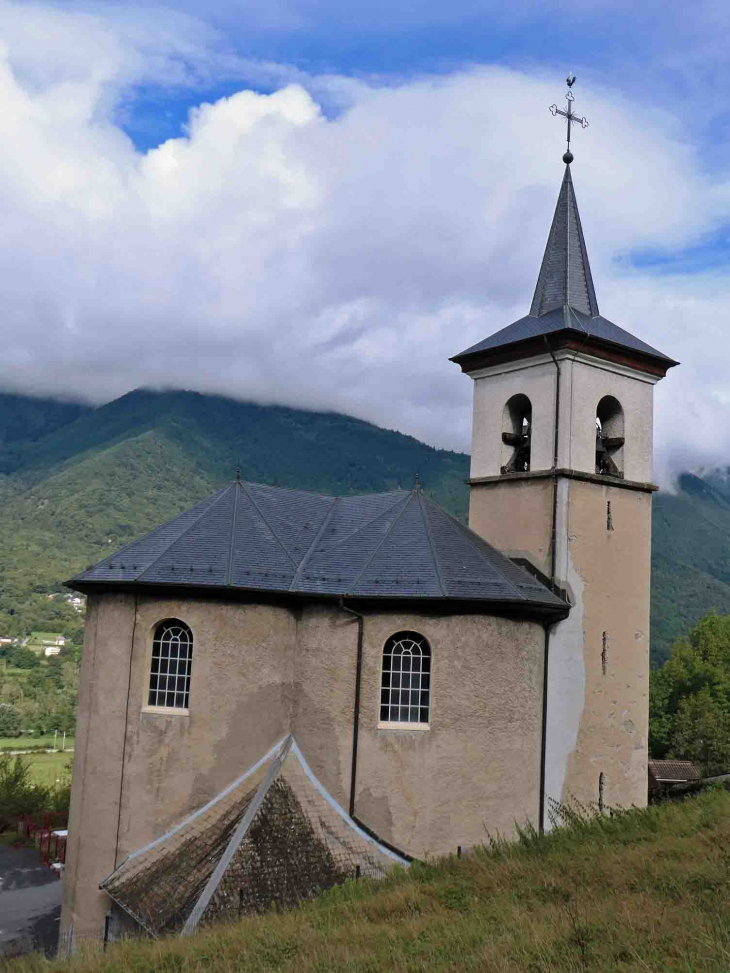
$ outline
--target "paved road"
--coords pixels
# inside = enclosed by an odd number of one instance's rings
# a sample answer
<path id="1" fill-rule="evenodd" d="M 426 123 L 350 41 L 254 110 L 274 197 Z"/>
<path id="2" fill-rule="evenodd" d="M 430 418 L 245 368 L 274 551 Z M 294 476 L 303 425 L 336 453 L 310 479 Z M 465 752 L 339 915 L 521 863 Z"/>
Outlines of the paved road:
<path id="1" fill-rule="evenodd" d="M 50 954 L 55 951 L 58 940 L 61 906 L 61 881 L 51 869 L 39 864 L 38 852 L 34 850 L 0 847 L 0 955 L 15 954 L 41 948 Z"/>

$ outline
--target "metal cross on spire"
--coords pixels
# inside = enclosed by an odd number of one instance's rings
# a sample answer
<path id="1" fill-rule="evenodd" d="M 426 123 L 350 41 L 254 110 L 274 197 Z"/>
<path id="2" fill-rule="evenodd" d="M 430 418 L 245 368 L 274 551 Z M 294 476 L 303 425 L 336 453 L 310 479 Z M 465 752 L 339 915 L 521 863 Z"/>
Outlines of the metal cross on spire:
<path id="1" fill-rule="evenodd" d="M 566 94 L 567 110 L 559 109 L 554 103 L 549 109 L 553 116 L 563 116 L 567 121 L 567 151 L 563 156 L 563 160 L 567 165 L 572 162 L 574 157 L 570 149 L 571 131 L 573 124 L 580 124 L 583 129 L 588 128 L 588 120 L 584 117 L 580 117 L 574 114 L 573 109 L 574 96 L 571 89 L 576 80 L 575 76 L 571 72 L 566 80 L 568 86 L 568 90 Z"/>

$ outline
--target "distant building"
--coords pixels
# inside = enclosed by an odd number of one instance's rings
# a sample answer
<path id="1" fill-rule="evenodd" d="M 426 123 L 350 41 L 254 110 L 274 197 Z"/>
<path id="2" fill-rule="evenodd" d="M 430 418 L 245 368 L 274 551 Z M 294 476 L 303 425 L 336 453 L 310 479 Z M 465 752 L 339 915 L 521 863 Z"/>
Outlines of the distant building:
<path id="1" fill-rule="evenodd" d="M 44 652 L 46 657 L 54 656 L 60 654 L 61 648 L 58 644 L 53 646 L 46 646 Z"/>
<path id="2" fill-rule="evenodd" d="M 656 796 L 674 789 L 681 789 L 685 786 L 700 782 L 702 775 L 699 766 L 691 761 L 673 760 L 649 760 L 648 765 L 649 795 Z"/>

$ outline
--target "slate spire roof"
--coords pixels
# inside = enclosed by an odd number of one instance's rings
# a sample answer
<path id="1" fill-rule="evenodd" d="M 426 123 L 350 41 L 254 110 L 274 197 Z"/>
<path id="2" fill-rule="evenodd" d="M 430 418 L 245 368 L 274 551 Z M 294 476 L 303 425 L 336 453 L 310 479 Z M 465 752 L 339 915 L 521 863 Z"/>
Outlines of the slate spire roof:
<path id="1" fill-rule="evenodd" d="M 565 173 L 547 243 L 530 311 L 531 316 L 538 317 L 554 309 L 568 306 L 590 317 L 596 317 L 599 313 L 587 252 L 571 176 L 570 165 L 566 165 Z"/>
<path id="2" fill-rule="evenodd" d="M 420 489 L 343 497 L 334 497 L 237 481 L 68 582 L 70 587 L 89 592 L 97 586 L 158 586 L 287 593 L 298 596 L 477 601 L 542 611 L 566 611 L 566 604 L 538 581 L 436 505 Z"/>
<path id="3" fill-rule="evenodd" d="M 543 347 L 546 336 L 560 335 L 560 339 L 549 338 L 551 345 L 557 347 L 560 340 L 579 340 L 588 352 L 599 349 L 628 352 L 662 374 L 678 363 L 600 315 L 569 164 L 567 164 L 563 179 L 529 314 L 450 359 L 467 371 L 488 364 L 498 353 L 501 357 L 514 351 L 516 358 L 524 348 L 538 350 L 537 338 Z"/>

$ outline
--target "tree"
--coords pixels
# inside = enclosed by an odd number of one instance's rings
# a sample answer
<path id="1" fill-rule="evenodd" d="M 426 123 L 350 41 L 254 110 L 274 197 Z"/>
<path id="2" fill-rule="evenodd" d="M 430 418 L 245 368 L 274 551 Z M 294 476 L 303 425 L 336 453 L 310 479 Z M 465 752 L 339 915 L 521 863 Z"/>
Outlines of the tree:
<path id="1" fill-rule="evenodd" d="M 13 652 L 10 658 L 11 663 L 14 667 L 22 669 L 31 669 L 40 665 L 40 659 L 33 651 L 24 647 L 18 647 Z"/>
<path id="2" fill-rule="evenodd" d="M 650 753 L 655 759 L 667 756 L 697 761 L 708 776 L 730 770 L 730 617 L 711 612 L 691 629 L 687 638 L 677 641 L 667 662 L 651 674 L 649 736 Z"/>
<path id="3" fill-rule="evenodd" d="M 676 717 L 672 745 L 671 756 L 696 761 L 707 776 L 723 773 L 730 764 L 730 716 L 712 696 L 709 688 L 705 687 L 698 693 L 688 696 L 681 700 Z"/>
<path id="4" fill-rule="evenodd" d="M 6 737 L 11 738 L 20 736 L 21 732 L 21 719 L 19 710 L 14 705 L 7 703 L 0 703 L 0 737 Z"/>

